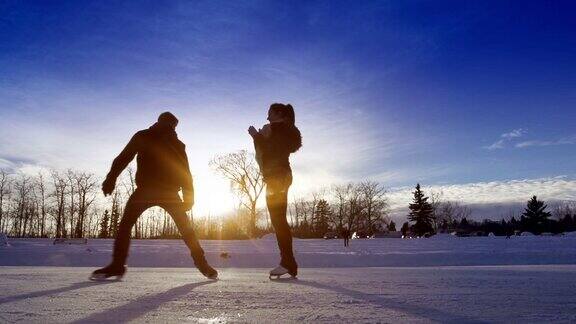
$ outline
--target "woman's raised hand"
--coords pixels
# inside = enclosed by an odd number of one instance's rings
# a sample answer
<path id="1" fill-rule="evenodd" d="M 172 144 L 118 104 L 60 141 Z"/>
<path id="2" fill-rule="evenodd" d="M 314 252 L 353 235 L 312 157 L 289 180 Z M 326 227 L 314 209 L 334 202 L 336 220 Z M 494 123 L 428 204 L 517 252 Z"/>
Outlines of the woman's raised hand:
<path id="1" fill-rule="evenodd" d="M 254 126 L 250 126 L 248 129 L 248 133 L 252 136 L 254 137 L 255 136 L 259 133 L 258 132 L 255 128 Z"/>

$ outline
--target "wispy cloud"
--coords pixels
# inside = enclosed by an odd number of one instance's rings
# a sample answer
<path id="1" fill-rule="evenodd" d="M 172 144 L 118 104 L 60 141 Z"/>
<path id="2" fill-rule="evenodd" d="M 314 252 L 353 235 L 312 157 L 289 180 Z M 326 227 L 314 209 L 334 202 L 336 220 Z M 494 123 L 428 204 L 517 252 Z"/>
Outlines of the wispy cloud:
<path id="1" fill-rule="evenodd" d="M 522 137 L 526 132 L 524 129 L 520 128 L 511 131 L 507 133 L 502 134 L 500 139 L 492 144 L 488 146 L 483 147 L 489 150 L 503 149 L 506 145 L 506 143 L 516 138 Z"/>
<path id="2" fill-rule="evenodd" d="M 569 145 L 576 144 L 576 136 L 568 137 L 555 140 L 527 140 L 519 142 L 518 143 L 518 139 L 522 137 L 526 134 L 525 130 L 521 128 L 515 129 L 507 133 L 502 134 L 500 139 L 488 146 L 484 146 L 485 149 L 490 150 L 504 149 L 508 143 L 513 144 L 513 147 L 518 148 L 524 148 L 536 146 L 546 146 Z"/>
<path id="3" fill-rule="evenodd" d="M 522 137 L 526 132 L 526 131 L 520 128 L 518 129 L 512 130 L 511 132 L 502 134 L 501 137 L 507 139 Z"/>
<path id="4" fill-rule="evenodd" d="M 505 147 L 504 146 L 505 141 L 501 139 L 488 146 L 483 147 L 489 150 L 501 149 Z"/>
<path id="5" fill-rule="evenodd" d="M 11 161 L 6 159 L 0 158 L 0 168 L 11 169 L 14 165 L 15 164 Z"/>
<path id="6" fill-rule="evenodd" d="M 524 148 L 534 146 L 548 146 L 567 145 L 576 144 L 576 135 L 575 137 L 569 138 L 565 138 L 557 140 L 548 141 L 542 140 L 534 140 L 521 142 L 516 144 L 515 147 L 520 148 Z"/>

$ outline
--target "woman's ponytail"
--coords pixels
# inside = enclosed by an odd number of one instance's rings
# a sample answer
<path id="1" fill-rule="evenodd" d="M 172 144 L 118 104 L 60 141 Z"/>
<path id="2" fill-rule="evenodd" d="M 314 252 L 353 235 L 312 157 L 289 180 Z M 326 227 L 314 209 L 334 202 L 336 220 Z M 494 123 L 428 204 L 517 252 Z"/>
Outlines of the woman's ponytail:
<path id="1" fill-rule="evenodd" d="M 290 104 L 286 104 L 285 106 L 286 108 L 285 112 L 286 110 L 285 120 L 292 125 L 295 125 L 295 113 L 292 105 Z"/>

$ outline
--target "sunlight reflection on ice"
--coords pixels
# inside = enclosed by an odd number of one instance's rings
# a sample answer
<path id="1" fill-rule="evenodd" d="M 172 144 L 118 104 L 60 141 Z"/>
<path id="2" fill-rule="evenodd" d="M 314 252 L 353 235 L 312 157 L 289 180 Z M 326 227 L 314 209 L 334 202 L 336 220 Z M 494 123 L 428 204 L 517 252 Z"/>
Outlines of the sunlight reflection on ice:
<path id="1" fill-rule="evenodd" d="M 216 324 L 227 323 L 227 318 L 223 316 L 218 316 L 220 317 L 208 318 L 191 318 L 189 319 L 191 322 L 205 324 Z"/>

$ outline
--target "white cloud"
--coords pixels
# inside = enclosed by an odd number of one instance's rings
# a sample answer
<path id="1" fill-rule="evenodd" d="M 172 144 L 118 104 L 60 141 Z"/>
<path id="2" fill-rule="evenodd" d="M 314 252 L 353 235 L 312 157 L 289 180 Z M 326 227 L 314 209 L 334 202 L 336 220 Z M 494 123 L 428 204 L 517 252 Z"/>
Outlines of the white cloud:
<path id="1" fill-rule="evenodd" d="M 502 134 L 500 139 L 492 144 L 488 146 L 484 146 L 485 149 L 491 150 L 502 149 L 504 148 L 506 143 L 516 138 L 522 137 L 526 132 L 524 129 L 520 128 L 511 131 L 507 133 Z"/>
<path id="2" fill-rule="evenodd" d="M 508 133 L 505 133 L 500 136 L 503 138 L 505 138 L 509 139 L 514 138 L 521 137 L 527 132 L 521 128 L 518 129 L 515 129 Z"/>
<path id="3" fill-rule="evenodd" d="M 515 147 L 520 148 L 524 148 L 534 146 L 548 146 L 567 145 L 576 144 L 576 137 L 572 137 L 574 138 L 566 138 L 552 141 L 534 140 L 521 142 L 516 144 Z"/>
<path id="4" fill-rule="evenodd" d="M 14 163 L 8 160 L 0 158 L 0 169 L 10 169 L 14 167 Z"/>
<path id="5" fill-rule="evenodd" d="M 514 143 L 514 147 L 519 148 L 523 148 L 535 146 L 546 146 L 569 145 L 576 144 L 576 135 L 571 137 L 563 138 L 556 140 L 530 140 L 519 142 Z M 492 144 L 484 147 L 485 149 L 490 150 L 494 150 L 501 149 L 505 148 L 507 143 L 511 142 L 525 135 L 526 131 L 522 128 L 518 128 L 511 131 L 507 133 L 502 134 L 500 139 Z"/>
<path id="6" fill-rule="evenodd" d="M 491 150 L 500 149 L 504 148 L 504 145 L 505 141 L 503 140 L 498 140 L 498 141 L 490 145 L 485 147 L 486 149 Z"/>

